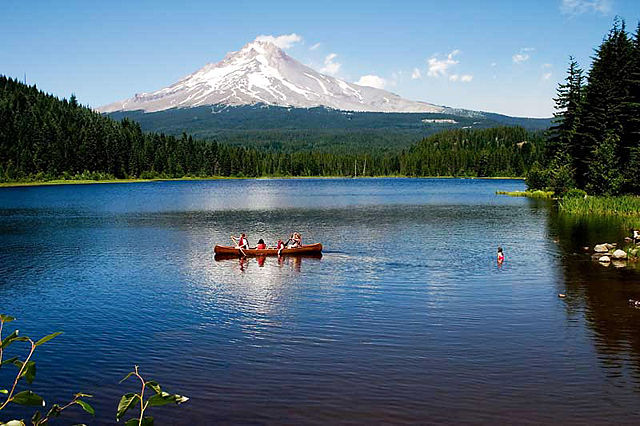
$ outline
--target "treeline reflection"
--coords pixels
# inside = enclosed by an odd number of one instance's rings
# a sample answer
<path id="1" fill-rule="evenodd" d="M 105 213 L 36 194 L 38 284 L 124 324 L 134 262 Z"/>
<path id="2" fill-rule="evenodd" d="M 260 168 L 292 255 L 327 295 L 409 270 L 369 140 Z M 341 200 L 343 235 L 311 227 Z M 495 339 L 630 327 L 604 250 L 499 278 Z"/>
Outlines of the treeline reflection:
<path id="1" fill-rule="evenodd" d="M 549 235 L 558 245 L 566 288 L 559 288 L 558 291 L 567 295 L 565 302 L 569 321 L 574 321 L 582 316 L 592 333 L 592 340 L 602 366 L 607 377 L 633 382 L 635 390 L 640 391 L 640 309 L 636 308 L 628 301 L 640 299 L 640 264 L 629 262 L 607 265 L 600 264 L 591 254 L 595 244 L 606 242 L 621 244 L 629 231 L 622 222 L 616 218 L 588 217 L 577 217 L 561 214 L 551 207 L 549 221 Z"/>

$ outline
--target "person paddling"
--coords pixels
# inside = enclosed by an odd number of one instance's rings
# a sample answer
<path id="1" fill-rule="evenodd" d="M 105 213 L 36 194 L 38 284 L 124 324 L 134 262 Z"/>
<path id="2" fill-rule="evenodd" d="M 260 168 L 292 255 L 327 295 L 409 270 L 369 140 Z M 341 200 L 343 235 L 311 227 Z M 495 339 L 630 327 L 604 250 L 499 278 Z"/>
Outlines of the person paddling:
<path id="1" fill-rule="evenodd" d="M 248 247 L 248 242 L 245 233 L 241 233 L 240 237 L 237 237 L 231 236 L 231 238 L 235 243 L 236 244 L 236 248 L 247 249 Z"/>
<path id="2" fill-rule="evenodd" d="M 497 260 L 498 264 L 502 264 L 505 258 L 504 255 L 502 247 L 498 247 Z"/>
<path id="3" fill-rule="evenodd" d="M 285 248 L 285 244 L 280 238 L 277 242 L 276 248 L 278 251 L 278 256 L 282 255 L 281 254 L 281 251 Z"/>
<path id="4" fill-rule="evenodd" d="M 244 253 L 243 249 L 248 249 L 249 247 L 248 241 L 246 237 L 245 233 L 241 233 L 240 237 L 237 237 L 231 236 L 232 241 L 236 244 L 236 248 L 239 249 L 243 256 L 246 256 L 245 251 Z"/>

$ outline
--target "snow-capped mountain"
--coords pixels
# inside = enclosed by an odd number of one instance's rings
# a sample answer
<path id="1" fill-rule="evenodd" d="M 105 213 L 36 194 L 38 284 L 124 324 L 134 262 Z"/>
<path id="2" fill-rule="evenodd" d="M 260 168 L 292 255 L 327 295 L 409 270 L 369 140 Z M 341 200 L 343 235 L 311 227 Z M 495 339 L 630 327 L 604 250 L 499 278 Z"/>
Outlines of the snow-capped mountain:
<path id="1" fill-rule="evenodd" d="M 104 112 L 143 110 L 147 113 L 175 108 L 186 108 L 210 105 L 247 105 L 262 104 L 302 108 L 322 106 L 345 111 L 384 112 L 409 112 L 436 113 L 448 110 L 444 107 L 405 99 L 388 91 L 347 82 L 318 72 L 292 58 L 271 42 L 256 40 L 246 45 L 239 51 L 230 53 L 220 62 L 207 65 L 170 86 L 151 93 L 142 93 L 128 99 L 103 106 L 97 109 Z"/>

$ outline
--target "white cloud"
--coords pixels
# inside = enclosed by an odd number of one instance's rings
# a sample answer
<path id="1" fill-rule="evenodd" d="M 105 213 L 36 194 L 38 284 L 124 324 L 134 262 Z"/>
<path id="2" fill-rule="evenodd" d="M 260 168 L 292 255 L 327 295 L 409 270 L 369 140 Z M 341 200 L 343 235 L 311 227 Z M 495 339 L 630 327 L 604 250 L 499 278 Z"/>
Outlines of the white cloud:
<path id="1" fill-rule="evenodd" d="M 512 57 L 513 62 L 517 64 L 523 63 L 524 62 L 528 60 L 530 56 L 528 54 L 524 54 L 520 53 L 518 54 L 514 54 Z"/>
<path id="2" fill-rule="evenodd" d="M 414 68 L 412 74 L 411 73 L 411 78 L 415 80 L 416 79 L 421 79 L 422 77 L 421 72 L 418 68 Z"/>
<path id="3" fill-rule="evenodd" d="M 334 75 L 338 73 L 341 66 L 341 64 L 333 60 L 339 55 L 335 53 L 331 53 L 325 57 L 324 62 L 324 66 L 320 70 L 320 72 L 325 73 L 330 75 Z"/>
<path id="4" fill-rule="evenodd" d="M 541 66 L 544 68 L 552 68 L 552 64 L 549 63 L 545 63 Z"/>
<path id="5" fill-rule="evenodd" d="M 457 74 L 453 74 L 449 76 L 449 81 L 456 82 L 460 82 L 467 83 L 472 81 L 473 79 L 473 75 L 468 74 L 460 75 Z"/>
<path id="6" fill-rule="evenodd" d="M 430 77 L 438 77 L 447 75 L 449 68 L 459 63 L 459 61 L 455 60 L 454 57 L 461 52 L 456 49 L 449 53 L 446 58 L 442 59 L 438 59 L 435 55 L 428 59 L 428 70 L 427 75 Z"/>
<path id="7" fill-rule="evenodd" d="M 496 67 L 497 65 L 497 63 L 495 62 L 493 62 L 489 65 L 492 67 Z"/>
<path id="8" fill-rule="evenodd" d="M 321 45 L 321 43 L 319 42 L 317 43 L 316 43 L 309 48 L 309 50 L 313 50 L 311 51 L 318 49 Z"/>
<path id="9" fill-rule="evenodd" d="M 530 47 L 524 47 L 526 48 L 521 48 L 519 53 L 514 54 L 512 57 L 513 62 L 517 64 L 519 64 L 527 61 L 530 57 L 529 53 L 527 52 L 531 52 L 535 51 L 535 49 Z"/>
<path id="10" fill-rule="evenodd" d="M 385 79 L 376 75 L 369 74 L 371 75 L 367 75 L 361 76 L 359 80 L 355 82 L 355 84 L 372 87 L 380 89 L 383 89 L 387 83 Z"/>
<path id="11" fill-rule="evenodd" d="M 599 13 L 603 15 L 606 15 L 610 13 L 612 9 L 612 4 L 611 0 L 561 0 L 560 9 L 562 13 L 569 15 L 578 15 L 586 13 Z"/>
<path id="12" fill-rule="evenodd" d="M 256 39 L 256 41 L 265 41 L 270 42 L 282 49 L 287 49 L 297 43 L 302 42 L 302 37 L 294 33 L 277 36 L 269 35 L 259 35 Z"/>
<path id="13" fill-rule="evenodd" d="M 549 80 L 551 78 L 552 74 L 551 72 L 546 72 L 548 73 L 543 73 L 542 78 L 544 80 Z"/>

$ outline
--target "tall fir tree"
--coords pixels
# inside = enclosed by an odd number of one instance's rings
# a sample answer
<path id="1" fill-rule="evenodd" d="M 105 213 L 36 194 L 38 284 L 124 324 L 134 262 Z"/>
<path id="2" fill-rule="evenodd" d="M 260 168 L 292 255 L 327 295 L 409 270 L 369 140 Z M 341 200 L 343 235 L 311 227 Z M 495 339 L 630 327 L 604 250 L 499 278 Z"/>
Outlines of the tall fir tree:
<path id="1" fill-rule="evenodd" d="M 554 115 L 553 125 L 547 133 L 546 157 L 550 159 L 547 185 L 559 194 L 564 192 L 568 189 L 575 186 L 576 159 L 580 150 L 579 141 L 576 134 L 580 121 L 580 115 L 582 111 L 583 93 L 583 72 L 574 58 L 570 56 L 565 83 L 558 84 L 557 95 L 554 99 L 556 111 Z"/>
<path id="2" fill-rule="evenodd" d="M 589 75 L 577 137 L 574 158 L 576 169 L 576 181 L 579 187 L 599 187 L 600 183 L 594 182 L 595 176 L 590 176 L 591 162 L 600 160 L 595 155 L 599 145 L 607 139 L 617 141 L 617 145 L 614 147 L 615 161 L 609 163 L 617 173 L 622 173 L 623 166 L 619 160 L 623 157 L 625 113 L 624 105 L 628 98 L 628 76 L 630 71 L 633 46 L 626 32 L 624 22 L 616 19 L 613 28 L 596 52 Z"/>
<path id="3" fill-rule="evenodd" d="M 569 56 L 569 66 L 567 70 L 567 76 L 564 83 L 559 84 L 557 91 L 557 97 L 554 99 L 556 112 L 554 114 L 553 124 L 547 132 L 547 147 L 550 158 L 558 154 L 573 154 L 575 134 L 578 126 L 581 110 L 583 91 L 583 72 L 574 58 Z"/>
<path id="4" fill-rule="evenodd" d="M 625 105 L 625 127 L 624 131 L 623 156 L 627 156 L 628 160 L 627 164 L 623 172 L 624 180 L 624 191 L 633 193 L 640 194 L 640 21 L 635 32 L 632 50 L 631 64 L 627 79 L 628 91 L 628 99 Z"/>

